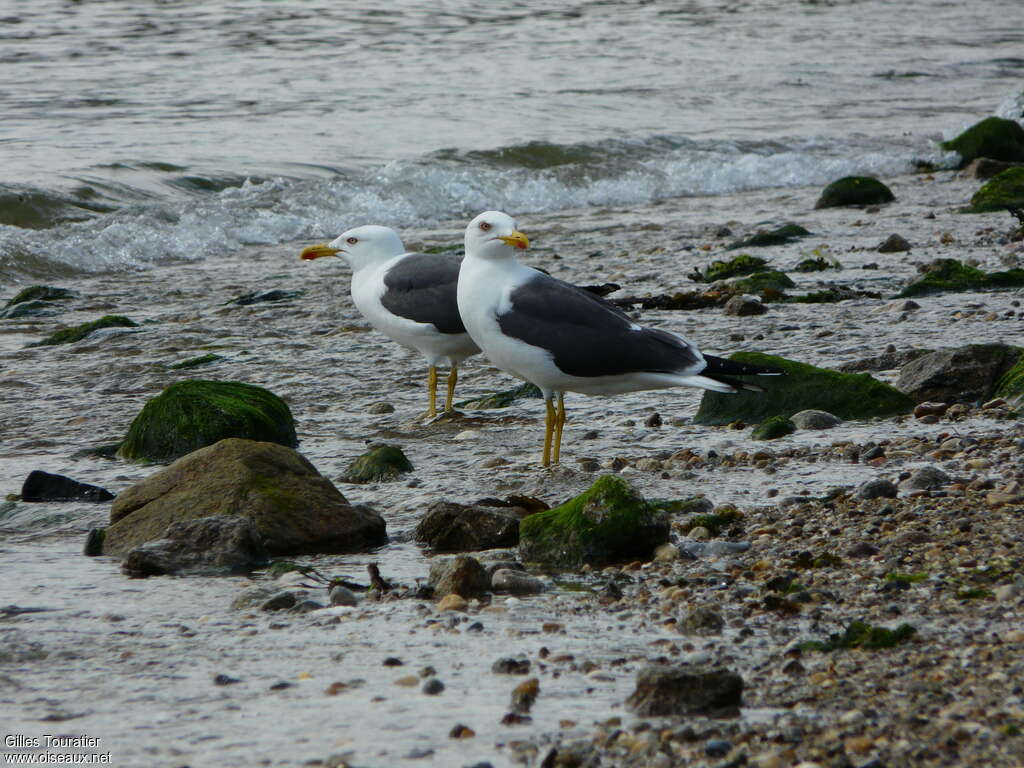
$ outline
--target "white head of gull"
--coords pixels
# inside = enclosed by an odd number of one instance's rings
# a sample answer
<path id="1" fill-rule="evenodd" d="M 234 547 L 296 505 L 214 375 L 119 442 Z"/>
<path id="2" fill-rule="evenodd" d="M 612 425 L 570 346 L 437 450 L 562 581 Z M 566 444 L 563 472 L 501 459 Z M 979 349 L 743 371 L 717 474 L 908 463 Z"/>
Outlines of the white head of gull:
<path id="1" fill-rule="evenodd" d="M 466 253 L 458 281 L 458 305 L 466 330 L 494 366 L 539 386 L 547 406 L 542 464 L 558 463 L 565 417 L 564 392 L 576 392 L 588 395 L 605 395 L 678 386 L 698 387 L 729 393 L 742 389 L 761 390 L 755 385 L 729 378 L 734 375 L 777 374 L 778 370 L 745 364 L 705 355 L 680 334 L 638 325 L 616 306 L 591 293 L 518 263 L 516 253 L 529 247 L 529 241 L 509 214 L 489 210 L 472 219 L 465 232 Z"/>
<path id="2" fill-rule="evenodd" d="M 458 313 L 455 294 L 461 258 L 451 254 L 407 253 L 399 235 L 391 228 L 375 225 L 365 225 L 348 230 L 329 243 L 309 246 L 302 251 L 300 258 L 310 260 L 328 256 L 343 258 L 352 269 L 351 296 L 356 307 L 371 325 L 390 339 L 423 355 L 428 363 L 428 407 L 425 417 L 432 418 L 436 413 L 437 366 L 446 363 L 450 366 L 445 411 L 451 411 L 459 362 L 480 351 L 466 332 Z"/>

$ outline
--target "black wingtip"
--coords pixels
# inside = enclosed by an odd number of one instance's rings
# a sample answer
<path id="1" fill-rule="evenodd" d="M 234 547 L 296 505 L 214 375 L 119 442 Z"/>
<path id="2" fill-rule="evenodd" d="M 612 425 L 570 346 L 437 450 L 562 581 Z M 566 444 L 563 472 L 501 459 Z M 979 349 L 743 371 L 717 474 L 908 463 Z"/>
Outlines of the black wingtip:
<path id="1" fill-rule="evenodd" d="M 785 371 L 777 367 L 752 364 L 704 354 L 706 368 L 700 374 L 721 381 L 721 376 L 754 375 L 785 375 Z M 726 383 L 746 389 L 756 385 L 748 385 L 743 382 L 727 381 Z M 765 391 L 759 388 L 753 391 Z"/>

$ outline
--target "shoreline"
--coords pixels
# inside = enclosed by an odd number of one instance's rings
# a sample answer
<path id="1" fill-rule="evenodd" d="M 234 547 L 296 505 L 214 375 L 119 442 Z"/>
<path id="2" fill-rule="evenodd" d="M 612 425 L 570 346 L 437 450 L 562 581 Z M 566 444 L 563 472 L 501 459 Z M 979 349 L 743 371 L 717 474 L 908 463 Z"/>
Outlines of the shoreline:
<path id="1" fill-rule="evenodd" d="M 200 262 L 74 280 L 80 295 L 69 312 L 36 322 L 6 321 L 0 334 L 3 485 L 12 494 L 31 469 L 42 469 L 121 491 L 156 468 L 73 456 L 80 447 L 117 441 L 143 403 L 175 379 L 206 376 L 263 385 L 289 402 L 299 428 L 299 450 L 354 503 L 370 503 L 387 518 L 392 543 L 371 555 L 301 558 L 332 574 L 362 578 L 367 561 L 378 560 L 384 575 L 410 585 L 426 575 L 427 559 L 409 537 L 425 505 L 440 498 L 467 503 L 485 496 L 534 495 L 553 505 L 583 490 L 616 459 L 626 460 L 620 473 L 650 498 L 680 498 L 702 492 L 716 505 L 732 503 L 744 511 L 749 553 L 576 576 L 542 596 L 472 606 L 468 616 L 445 614 L 417 601 L 362 603 L 352 611 L 281 617 L 228 610 L 247 578 L 126 580 L 111 559 L 78 556 L 86 529 L 103 522 L 107 505 L 39 505 L 67 520 L 39 522 L 44 510 L 18 508 L 34 528 L 5 530 L 0 549 L 11 575 L 0 588 L 0 603 L 57 608 L 7 620 L 0 630 L 15 659 L 0 665 L 0 700 L 19 712 L 8 727 L 31 736 L 47 721 L 101 739 L 119 763 L 244 765 L 255 750 L 281 765 L 300 765 L 354 749 L 352 766 L 400 765 L 415 750 L 433 750 L 412 764 L 535 764 L 553 745 L 588 742 L 626 765 L 653 765 L 661 743 L 680 744 L 690 765 L 720 764 L 702 750 L 717 737 L 765 768 L 847 754 L 857 767 L 877 755 L 883 764 L 940 765 L 1024 760 L 1021 741 L 998 730 L 1023 719 L 1020 695 L 997 696 L 1018 674 L 1023 594 L 961 601 L 950 586 L 996 558 L 1024 557 L 1024 520 L 1010 513 L 972 507 L 980 496 L 913 497 L 863 504 L 865 511 L 815 501 L 781 511 L 772 499 L 826 491 L 935 464 L 967 475 L 969 459 L 990 462 L 975 472 L 1008 479 L 1024 473 L 1011 448 L 1024 427 L 974 410 L 966 421 L 922 424 L 909 417 L 843 425 L 827 432 L 802 432 L 768 443 L 751 443 L 747 430 L 694 427 L 699 391 L 666 390 L 605 398 L 570 397 L 562 466 L 547 473 L 536 468 L 543 416 L 539 401 L 525 401 L 432 430 L 413 424 L 423 400 L 421 361 L 370 331 L 351 305 L 345 265 L 299 263 L 300 243 L 253 248 Z M 518 218 L 534 245 L 523 260 L 578 284 L 620 283 L 629 296 L 692 290 L 691 269 L 748 250 L 791 274 L 802 293 L 826 280 L 892 296 L 920 264 L 939 258 L 975 259 L 990 272 L 1024 260 L 1022 244 L 997 242 L 1013 225 L 1008 214 L 956 214 L 979 183 L 946 171 L 887 179 L 897 199 L 874 213 L 848 208 L 813 210 L 819 188 L 768 189 L 710 198 L 677 198 L 646 206 L 584 209 Z M 888 346 L 929 348 L 1024 338 L 1023 290 L 926 296 L 912 312 L 892 297 L 820 305 L 772 304 L 764 316 L 730 317 L 717 310 L 642 313 L 642 322 L 682 332 L 710 353 L 755 349 L 831 368 L 878 354 Z M 693 659 L 701 655 L 730 664 L 748 679 L 746 715 L 738 721 L 699 721 L 690 742 L 679 733 L 646 745 L 650 734 L 681 730 L 684 723 L 659 721 L 645 730 L 622 709 L 640 667 L 652 658 Z M 880 625 L 919 621 L 918 640 L 894 650 L 799 656 L 802 672 L 788 671 L 794 641 L 824 637 L 861 615 Z M 764 577 L 790 571 L 793 550 L 836 551 L 846 566 L 799 576 L 812 598 L 791 618 L 760 608 Z M 403 445 L 416 471 L 397 483 L 350 487 L 336 481 L 350 459 L 381 438 Z M 500 726 L 514 680 L 489 672 L 492 661 L 511 654 L 531 658 L 542 689 L 529 726 Z M 23 348 L 57 326 L 91 320 L 103 314 L 124 314 L 142 324 L 136 332 L 102 332 L 68 347 Z M 687 449 L 730 457 L 764 448 L 774 456 L 771 473 L 747 463 L 643 469 L 643 461 Z M 722 253 L 724 243 L 791 220 L 817 234 L 791 245 Z M 509 388 L 517 383 L 472 357 L 461 370 L 457 401 Z M 726 618 L 722 636 L 687 636 L 677 630 L 691 606 L 713 604 Z M 908 446 L 881 467 L 843 461 L 840 446 L 885 441 Z M 940 743 L 949 729 L 958 748 L 927 755 L 899 745 L 895 732 L 915 717 L 918 740 Z M 393 681 L 432 665 L 449 689 L 435 700 Z M 458 243 L 462 227 L 451 224 L 403 233 L 410 248 Z M 305 292 L 295 301 L 236 307 L 233 297 L 271 287 Z M 802 275 L 789 270 L 814 249 L 840 260 L 843 269 Z M 982 447 L 965 458 L 931 456 L 949 436 L 974 436 Z M 888 573 L 921 567 L 930 578 L 899 591 L 883 591 Z M 180 373 L 165 366 L 212 350 L 225 358 L 211 367 Z M 874 249 L 895 231 L 912 243 L 909 254 L 880 254 Z M 607 579 L 622 579 L 626 598 L 605 605 L 595 595 Z M 878 552 L 858 558 L 846 553 L 863 538 Z M 474 739 L 449 739 L 458 721 L 477 731 Z M 240 685 L 213 687 L 218 672 L 243 679 Z M 380 666 L 387 655 L 404 659 L 404 671 Z M 383 399 L 394 413 L 370 414 L 369 406 Z M 544 662 L 540 647 L 572 660 Z M 890 676 L 904 669 L 920 691 Z M 333 682 L 347 683 L 344 694 L 324 693 Z M 579 459 L 596 460 L 598 472 L 581 470 Z M 956 692 L 955 702 L 943 699 L 943 680 Z M 972 726 L 987 707 L 993 722 Z M 645 426 L 656 411 L 665 426 Z M 1002 527 L 990 532 L 984 511 Z M 870 373 L 891 382 L 893 370 Z M 269 693 L 279 679 L 292 687 Z"/>

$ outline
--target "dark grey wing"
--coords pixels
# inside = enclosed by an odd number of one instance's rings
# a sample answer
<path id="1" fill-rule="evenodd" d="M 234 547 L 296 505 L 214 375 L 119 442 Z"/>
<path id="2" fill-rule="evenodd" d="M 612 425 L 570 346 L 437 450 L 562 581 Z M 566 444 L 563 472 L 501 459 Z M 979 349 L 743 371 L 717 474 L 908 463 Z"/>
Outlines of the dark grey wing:
<path id="1" fill-rule="evenodd" d="M 390 313 L 418 322 L 432 324 L 443 334 L 458 334 L 466 332 L 457 308 L 457 285 L 461 258 L 448 254 L 428 254 L 415 253 L 407 255 L 388 270 L 384 277 L 385 291 L 380 301 Z"/>
<path id="2" fill-rule="evenodd" d="M 550 350 L 557 368 L 568 375 L 590 377 L 646 372 L 675 373 L 700 363 L 701 358 L 698 352 L 674 335 L 657 329 L 639 328 L 616 307 L 610 307 L 606 301 L 566 283 L 539 274 L 511 292 L 511 310 L 496 317 L 503 333 L 529 344 Z"/>

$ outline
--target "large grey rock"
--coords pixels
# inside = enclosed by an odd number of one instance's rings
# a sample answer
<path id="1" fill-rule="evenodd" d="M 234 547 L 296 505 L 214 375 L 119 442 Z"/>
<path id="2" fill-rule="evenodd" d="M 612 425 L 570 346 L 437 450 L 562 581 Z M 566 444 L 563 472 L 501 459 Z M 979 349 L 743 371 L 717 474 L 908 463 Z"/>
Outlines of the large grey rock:
<path id="1" fill-rule="evenodd" d="M 865 482 L 856 491 L 856 498 L 867 500 L 879 498 L 896 498 L 898 495 L 898 489 L 890 480 L 882 478 L 875 478 Z"/>
<path id="2" fill-rule="evenodd" d="M 122 555 L 145 542 L 161 538 L 171 523 L 216 515 L 241 515 L 252 519 L 269 554 L 337 553 L 363 551 L 387 541 L 384 519 L 368 507 L 350 504 L 328 479 L 324 478 L 309 461 L 292 449 L 278 444 L 231 438 L 193 452 L 121 493 L 112 505 L 104 542 L 104 554 Z"/>
<path id="3" fill-rule="evenodd" d="M 910 490 L 926 490 L 939 487 L 947 484 L 951 482 L 950 476 L 942 470 L 937 467 L 931 466 L 926 466 L 913 471 L 910 476 L 900 484 L 902 488 Z"/>
<path id="4" fill-rule="evenodd" d="M 957 348 L 941 349 L 915 359 L 902 367 L 896 387 L 917 402 L 933 401 L 950 403 L 955 402 L 969 402 L 987 399 L 993 391 L 998 381 L 1019 359 L 1021 352 L 1019 348 L 999 343 L 987 344 L 972 344 Z"/>
<path id="5" fill-rule="evenodd" d="M 627 707 L 641 717 L 675 715 L 731 716 L 736 714 L 742 702 L 743 680 L 740 675 L 727 669 L 704 667 L 653 665 L 645 668 L 638 673 L 635 690 L 627 700 Z"/>
<path id="6" fill-rule="evenodd" d="M 453 552 L 476 551 L 487 549 L 513 547 L 519 543 L 519 522 L 529 513 L 526 509 L 516 506 L 494 506 L 481 503 L 466 505 L 442 500 L 431 504 L 415 530 L 415 540 L 426 545 L 435 552 Z"/>
<path id="7" fill-rule="evenodd" d="M 192 573 L 213 574 L 226 574 L 243 572 L 267 563 L 268 556 L 252 520 L 242 516 L 212 516 L 203 518 L 173 523 L 168 527 L 163 538 L 143 544 L 129 551 L 121 566 L 126 575 L 139 578 L 157 575 Z"/>

